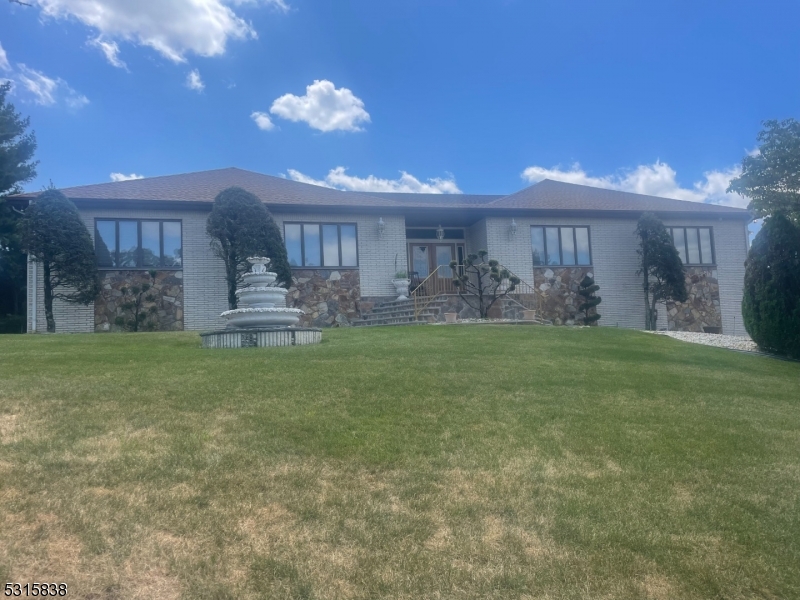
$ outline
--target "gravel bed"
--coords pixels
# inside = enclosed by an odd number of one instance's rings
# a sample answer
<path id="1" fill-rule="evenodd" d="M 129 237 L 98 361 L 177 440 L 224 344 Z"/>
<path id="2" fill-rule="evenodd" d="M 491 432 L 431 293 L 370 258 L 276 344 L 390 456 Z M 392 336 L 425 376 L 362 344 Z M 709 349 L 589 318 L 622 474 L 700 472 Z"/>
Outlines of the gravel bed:
<path id="1" fill-rule="evenodd" d="M 742 351 L 755 352 L 759 351 L 757 346 L 749 337 L 743 336 L 736 336 L 716 334 L 688 332 L 675 332 L 660 331 L 656 332 L 648 332 L 671 337 L 682 341 Z"/>

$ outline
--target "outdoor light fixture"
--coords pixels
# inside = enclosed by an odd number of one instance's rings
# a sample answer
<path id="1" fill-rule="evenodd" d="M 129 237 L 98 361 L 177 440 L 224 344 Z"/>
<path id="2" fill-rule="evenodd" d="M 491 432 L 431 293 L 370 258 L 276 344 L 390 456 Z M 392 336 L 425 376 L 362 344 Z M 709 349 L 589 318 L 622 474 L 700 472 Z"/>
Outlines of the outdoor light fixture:
<path id="1" fill-rule="evenodd" d="M 515 237 L 517 233 L 517 225 L 513 217 L 510 226 L 510 233 L 512 237 Z"/>
<path id="2" fill-rule="evenodd" d="M 385 232 L 386 225 L 382 218 L 380 216 L 377 224 L 378 232 L 379 237 L 382 238 Z"/>
<path id="3" fill-rule="evenodd" d="M 443 240 L 445 233 L 440 223 L 436 231 L 436 238 L 439 240 Z"/>

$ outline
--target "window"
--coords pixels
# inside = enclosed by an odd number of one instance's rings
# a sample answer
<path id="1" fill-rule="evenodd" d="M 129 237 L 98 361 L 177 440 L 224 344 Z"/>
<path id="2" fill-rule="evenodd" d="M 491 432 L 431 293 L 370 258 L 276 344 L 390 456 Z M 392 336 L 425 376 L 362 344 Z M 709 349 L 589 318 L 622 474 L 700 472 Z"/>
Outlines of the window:
<path id="1" fill-rule="evenodd" d="M 679 253 L 682 262 L 687 265 L 706 265 L 715 264 L 714 256 L 712 228 L 708 227 L 675 227 L 669 228 L 675 246 Z"/>
<path id="2" fill-rule="evenodd" d="M 95 223 L 95 247 L 99 267 L 106 268 L 147 269 L 145 268 L 182 268 L 182 234 L 180 221 L 139 220 L 112 220 L 98 219 Z"/>
<path id="3" fill-rule="evenodd" d="M 581 266 L 591 265 L 590 239 L 588 227 L 553 227 L 531 226 L 531 241 L 534 266 L 570 266 L 574 265 Z"/>
<path id="4" fill-rule="evenodd" d="M 294 267 L 354 267 L 358 266 L 356 224 L 308 223 L 285 223 L 284 228 L 284 236 L 290 265 Z"/>

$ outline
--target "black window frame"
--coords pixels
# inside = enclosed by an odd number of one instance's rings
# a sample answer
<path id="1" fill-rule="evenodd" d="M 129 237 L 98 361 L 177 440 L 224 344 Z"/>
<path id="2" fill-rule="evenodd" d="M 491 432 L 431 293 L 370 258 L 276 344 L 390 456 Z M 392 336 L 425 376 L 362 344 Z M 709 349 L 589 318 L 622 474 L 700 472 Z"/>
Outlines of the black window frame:
<path id="1" fill-rule="evenodd" d="M 684 252 L 687 262 L 683 262 L 683 266 L 702 267 L 707 267 L 716 266 L 716 257 L 714 231 L 712 226 L 704 226 L 687 225 L 683 226 L 670 226 L 666 228 L 669 232 L 670 236 L 675 246 L 675 240 L 673 230 L 678 229 L 682 229 L 684 233 Z M 700 262 L 696 263 L 688 262 L 689 257 L 687 229 L 695 229 L 697 232 L 697 243 Z M 711 249 L 711 263 L 703 263 L 702 245 L 700 241 L 700 229 L 705 229 L 709 230 Z"/>
<path id="2" fill-rule="evenodd" d="M 286 225 L 300 225 L 300 240 L 302 265 L 290 265 L 292 269 L 326 269 L 330 270 L 339 269 L 355 269 L 359 268 L 360 258 L 358 244 L 358 223 L 352 222 L 296 221 L 287 221 L 283 223 L 284 246 L 286 243 Z M 306 258 L 305 225 L 319 226 L 319 247 L 320 265 L 305 265 Z M 337 226 L 338 258 L 339 265 L 334 265 L 330 266 L 324 265 L 325 260 L 324 253 L 324 226 Z M 341 230 L 342 226 L 354 226 L 355 235 L 356 265 L 342 265 L 342 235 Z"/>
<path id="3" fill-rule="evenodd" d="M 97 242 L 99 235 L 98 222 L 115 222 L 115 247 L 113 253 L 114 261 L 117 266 L 98 265 L 98 270 L 135 270 L 144 271 L 153 269 L 160 270 L 170 270 L 179 271 L 184 269 L 183 258 L 183 228 L 181 219 L 149 219 L 101 217 L 96 217 L 94 221 L 94 239 L 95 253 L 97 257 Z M 120 260 L 120 251 L 119 246 L 120 242 L 119 227 L 120 222 L 137 222 L 137 254 L 136 258 L 137 266 L 119 266 Z M 143 266 L 142 227 L 142 222 L 159 222 L 159 266 Z M 164 265 L 164 223 L 178 223 L 180 228 L 180 245 L 181 265 Z"/>
<path id="4" fill-rule="evenodd" d="M 530 225 L 531 229 L 538 228 L 542 230 L 542 236 L 544 251 L 544 264 L 537 265 L 533 265 L 534 268 L 559 267 L 589 267 L 593 266 L 592 238 L 591 227 L 587 225 L 551 225 Z M 562 241 L 562 228 L 572 228 L 573 232 L 573 244 L 575 259 L 575 264 L 563 264 Z M 559 264 L 552 265 L 547 263 L 548 254 L 546 228 L 556 228 L 558 231 L 558 250 Z M 587 233 L 589 250 L 589 263 L 584 265 L 578 264 L 578 258 L 577 229 L 586 229 Z M 533 249 L 531 246 L 531 256 L 533 259 Z"/>

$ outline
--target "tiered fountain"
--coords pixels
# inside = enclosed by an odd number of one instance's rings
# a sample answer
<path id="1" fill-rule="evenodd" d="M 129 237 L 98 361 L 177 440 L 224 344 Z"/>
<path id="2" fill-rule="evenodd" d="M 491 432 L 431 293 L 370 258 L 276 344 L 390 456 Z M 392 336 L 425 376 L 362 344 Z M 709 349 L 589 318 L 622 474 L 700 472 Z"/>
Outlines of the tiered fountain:
<path id="1" fill-rule="evenodd" d="M 203 348 L 228 348 L 301 345 L 319 343 L 321 339 L 321 329 L 295 327 L 301 314 L 305 314 L 302 310 L 286 307 L 286 297 L 288 290 L 275 284 L 277 274 L 266 270 L 271 259 L 262 257 L 252 257 L 247 259 L 252 266 L 251 271 L 243 275 L 245 287 L 236 290 L 239 308 L 221 313 L 221 317 L 227 320 L 228 324 L 225 330 L 216 331 L 201 334 Z"/>

